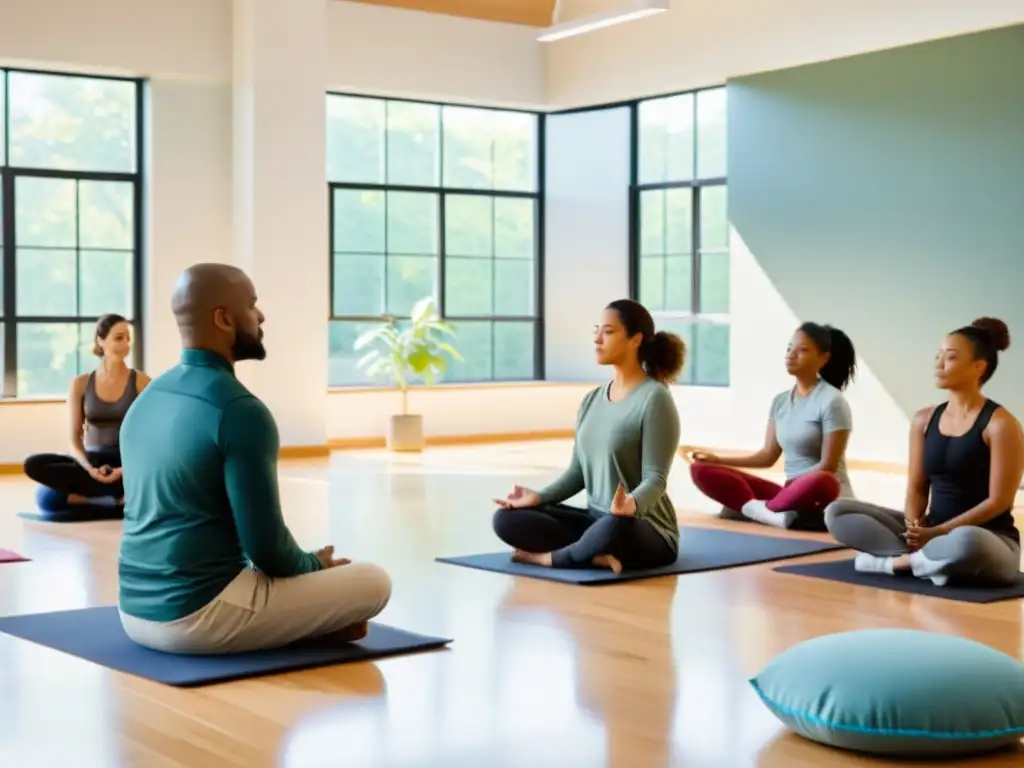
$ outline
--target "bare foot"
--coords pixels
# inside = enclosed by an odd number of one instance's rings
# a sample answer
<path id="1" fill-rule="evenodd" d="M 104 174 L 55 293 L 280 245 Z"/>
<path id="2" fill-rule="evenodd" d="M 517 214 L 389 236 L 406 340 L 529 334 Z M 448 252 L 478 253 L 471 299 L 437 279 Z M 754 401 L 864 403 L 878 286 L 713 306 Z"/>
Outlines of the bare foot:
<path id="1" fill-rule="evenodd" d="M 550 553 L 532 553 L 516 549 L 512 556 L 513 562 L 518 562 L 527 564 L 531 564 L 543 567 L 551 567 L 552 563 Z"/>
<path id="2" fill-rule="evenodd" d="M 592 560 L 593 564 L 599 567 L 609 568 L 617 575 L 621 573 L 623 569 L 621 562 L 618 559 L 611 555 L 599 555 Z"/>

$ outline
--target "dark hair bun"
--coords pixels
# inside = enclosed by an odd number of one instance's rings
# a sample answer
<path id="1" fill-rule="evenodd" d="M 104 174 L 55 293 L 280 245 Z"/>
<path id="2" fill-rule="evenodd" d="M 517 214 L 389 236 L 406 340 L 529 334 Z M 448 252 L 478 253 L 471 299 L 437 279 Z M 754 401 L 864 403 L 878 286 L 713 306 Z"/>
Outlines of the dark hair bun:
<path id="1" fill-rule="evenodd" d="M 1008 327 L 1003 321 L 996 318 L 988 317 L 982 317 L 973 321 L 972 326 L 982 331 L 987 334 L 996 350 L 1001 352 L 1009 348 L 1010 344 L 1010 335 Z"/>
<path id="2" fill-rule="evenodd" d="M 646 369 L 649 375 L 666 384 L 674 382 L 684 368 L 686 360 L 686 344 L 680 336 L 674 333 L 663 331 L 657 331 L 653 337 L 644 360 Z"/>

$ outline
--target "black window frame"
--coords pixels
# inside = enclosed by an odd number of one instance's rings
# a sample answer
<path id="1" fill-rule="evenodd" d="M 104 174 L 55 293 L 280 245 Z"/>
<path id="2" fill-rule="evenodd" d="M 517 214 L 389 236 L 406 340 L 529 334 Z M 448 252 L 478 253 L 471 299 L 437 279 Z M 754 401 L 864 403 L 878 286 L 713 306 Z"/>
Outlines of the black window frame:
<path id="1" fill-rule="evenodd" d="M 680 96 L 710 91 L 722 90 L 727 92 L 727 83 L 712 85 L 612 102 L 551 111 L 546 114 L 552 116 L 626 108 L 630 111 L 630 183 L 627 191 L 628 209 L 628 295 L 639 302 L 640 273 L 641 215 L 640 199 L 644 191 L 692 188 L 691 252 L 693 256 L 691 267 L 691 312 L 652 312 L 656 320 L 665 317 L 685 322 L 692 327 L 704 324 L 724 325 L 728 328 L 731 348 L 732 320 L 732 307 L 725 313 L 700 313 L 700 254 L 711 249 L 701 249 L 700 210 L 702 189 L 723 186 L 728 190 L 728 169 L 725 177 L 696 178 L 684 181 L 639 183 L 640 149 L 640 134 L 639 111 L 642 103 Z M 677 382 L 680 386 L 718 388 L 728 388 L 732 385 L 731 370 L 727 382 L 707 382 L 694 378 Z M 687 344 L 686 371 L 696 371 L 695 363 L 701 351 L 694 332 L 692 343 Z M 694 138 L 694 156 L 696 161 L 698 146 L 698 132 L 695 125 Z M 730 257 L 730 281 L 733 264 Z M 726 111 L 726 126 L 729 120 Z"/>
<path id="2" fill-rule="evenodd" d="M 0 400 L 34 399 L 34 395 L 20 398 L 17 390 L 18 366 L 17 332 L 19 326 L 51 323 L 80 324 L 98 322 L 99 316 L 74 316 L 70 315 L 21 317 L 17 313 L 17 276 L 15 202 L 15 186 L 18 178 L 44 178 L 76 181 L 133 183 L 133 255 L 132 298 L 133 358 L 137 369 L 144 369 L 144 269 L 145 230 L 143 197 L 145 172 L 145 79 L 92 74 L 84 72 L 0 67 L 0 87 L 3 91 L 3 153 L 0 162 L 0 184 L 2 188 L 2 209 L 0 215 L 3 286 L 3 301 L 0 310 L 0 323 L 3 327 L 3 375 L 0 387 Z M 72 171 L 40 168 L 25 168 L 10 165 L 10 110 L 9 73 L 17 73 L 133 83 L 135 87 L 135 172 Z M 53 393 L 39 399 L 57 399 L 59 395 Z"/>
<path id="3" fill-rule="evenodd" d="M 389 103 L 423 104 L 438 107 L 440 111 L 439 125 L 438 160 L 441 171 L 437 186 L 407 185 L 401 184 L 327 181 L 329 215 L 328 276 L 328 323 L 339 322 L 377 323 L 400 322 L 408 317 L 395 315 L 366 315 L 334 314 L 335 231 L 334 191 L 343 189 L 386 193 L 424 193 L 438 196 L 437 307 L 441 317 L 457 326 L 461 323 L 483 322 L 492 323 L 492 373 L 495 351 L 493 344 L 495 326 L 501 323 L 531 322 L 534 330 L 533 359 L 533 377 L 524 378 L 446 379 L 442 384 L 474 384 L 545 380 L 544 338 L 545 334 L 544 309 L 545 283 L 545 198 L 546 114 L 542 111 L 379 95 L 367 93 L 327 91 L 325 99 L 333 96 L 374 100 Z M 477 197 L 491 200 L 504 199 L 534 200 L 534 304 L 534 315 L 448 315 L 445 284 L 446 262 L 446 199 L 450 196 Z M 531 192 L 524 191 L 450 187 L 444 184 L 444 107 L 533 115 L 536 121 L 536 190 Z M 335 384 L 327 381 L 329 389 L 359 388 L 368 384 Z M 387 147 L 384 154 L 386 170 Z M 458 338 L 453 344 L 458 348 Z"/>
<path id="4" fill-rule="evenodd" d="M 683 189 L 691 189 L 691 223 L 690 312 L 651 312 L 656 316 L 666 316 L 684 322 L 694 328 L 692 339 L 688 344 L 686 367 L 693 377 L 689 380 L 679 382 L 683 386 L 725 388 L 731 387 L 731 369 L 726 382 L 702 381 L 696 377 L 697 361 L 700 355 L 700 344 L 697 340 L 696 326 L 704 324 L 725 325 L 729 330 L 731 349 L 732 316 L 731 305 L 728 312 L 703 312 L 701 305 L 701 268 L 702 254 L 710 249 L 702 248 L 701 218 L 702 190 L 715 187 L 728 187 L 728 168 L 725 176 L 702 178 L 696 175 L 690 180 L 640 183 L 639 179 L 640 161 L 640 108 L 643 103 L 693 94 L 695 115 L 697 95 L 703 92 L 721 90 L 726 93 L 727 84 L 720 84 L 636 99 L 629 103 L 631 111 L 631 157 L 629 203 L 629 292 L 633 300 L 639 300 L 641 257 L 641 199 L 644 192 Z M 699 150 L 699 131 L 695 120 L 693 135 L 694 164 L 696 164 Z M 732 262 L 730 257 L 730 280 Z"/>

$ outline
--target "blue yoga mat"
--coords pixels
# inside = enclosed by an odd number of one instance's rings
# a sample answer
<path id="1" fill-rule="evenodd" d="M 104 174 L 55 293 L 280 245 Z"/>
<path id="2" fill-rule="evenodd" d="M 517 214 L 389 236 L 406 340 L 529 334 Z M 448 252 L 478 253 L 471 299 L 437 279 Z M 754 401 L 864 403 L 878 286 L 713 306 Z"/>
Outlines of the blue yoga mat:
<path id="1" fill-rule="evenodd" d="M 67 524 L 116 520 L 124 520 L 124 513 L 123 508 L 86 505 L 77 505 L 75 510 L 46 512 L 18 512 L 17 516 L 30 521 Z"/>
<path id="2" fill-rule="evenodd" d="M 627 570 L 618 575 L 606 569 L 555 569 L 513 562 L 509 551 L 457 557 L 435 558 L 438 562 L 493 572 L 582 585 L 604 585 L 649 578 L 730 568 L 798 557 L 844 549 L 842 545 L 830 542 L 762 535 L 696 527 L 682 527 L 680 533 L 680 553 L 675 563 L 660 568 Z"/>
<path id="3" fill-rule="evenodd" d="M 41 486 L 36 490 L 37 511 L 16 513 L 22 518 L 39 522 L 64 523 L 89 522 L 124 519 L 124 506 L 115 504 L 114 498 L 96 499 L 84 504 L 68 504 L 66 495 Z"/>
<path id="4" fill-rule="evenodd" d="M 795 565 L 776 568 L 777 572 L 890 591 L 897 591 L 968 603 L 985 604 L 1024 597 L 1024 573 L 1019 573 L 1014 584 L 1008 585 L 965 583 L 956 584 L 952 582 L 942 587 L 937 586 L 929 580 L 906 575 L 894 575 L 857 572 L 852 558 L 818 563 Z"/>
<path id="5" fill-rule="evenodd" d="M 189 687 L 338 664 L 370 660 L 401 654 L 437 649 L 450 644 L 452 640 L 416 634 L 372 622 L 366 639 L 351 643 L 319 644 L 314 641 L 273 650 L 218 656 L 192 656 L 168 654 L 147 649 L 135 643 L 124 633 L 116 607 L 97 607 L 84 609 L 0 618 L 0 632 L 43 645 L 109 668 L 173 686 Z"/>

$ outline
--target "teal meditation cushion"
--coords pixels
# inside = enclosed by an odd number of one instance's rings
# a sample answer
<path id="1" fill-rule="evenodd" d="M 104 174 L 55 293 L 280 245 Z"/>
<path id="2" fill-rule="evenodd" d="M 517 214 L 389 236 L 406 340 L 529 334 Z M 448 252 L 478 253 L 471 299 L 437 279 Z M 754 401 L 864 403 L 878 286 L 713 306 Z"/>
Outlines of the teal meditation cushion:
<path id="1" fill-rule="evenodd" d="M 978 753 L 1010 745 L 1024 737 L 1024 665 L 1017 659 L 982 644 L 956 636 L 914 630 L 880 629 L 826 635 L 802 643 L 777 656 L 750 683 L 766 706 L 791 730 L 803 737 L 830 746 L 879 755 L 910 757 Z"/>

